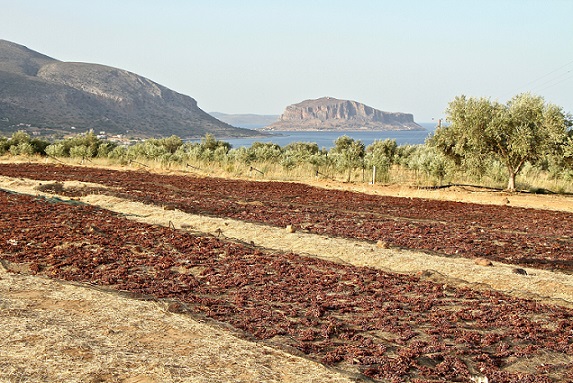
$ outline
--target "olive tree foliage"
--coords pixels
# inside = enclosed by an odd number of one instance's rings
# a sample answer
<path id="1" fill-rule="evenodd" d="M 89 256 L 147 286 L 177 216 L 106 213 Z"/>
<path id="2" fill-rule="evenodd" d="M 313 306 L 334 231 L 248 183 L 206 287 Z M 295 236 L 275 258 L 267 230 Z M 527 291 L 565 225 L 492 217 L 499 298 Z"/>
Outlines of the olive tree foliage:
<path id="1" fill-rule="evenodd" d="M 145 159 L 163 162 L 167 162 L 173 160 L 175 154 L 183 144 L 182 139 L 174 135 L 166 138 L 156 139 L 152 138 L 131 146 L 127 150 L 126 155 L 130 160 L 139 158 L 140 159 Z"/>
<path id="2" fill-rule="evenodd" d="M 548 156 L 547 159 L 540 164 L 540 168 L 548 172 L 550 179 L 559 179 L 570 182 L 573 181 L 573 132 L 569 130 L 568 135 L 558 154 Z"/>
<path id="3" fill-rule="evenodd" d="M 174 154 L 183 144 L 183 142 L 181 138 L 177 136 L 173 135 L 172 136 L 165 138 L 164 138 L 157 140 L 157 144 L 160 146 L 164 147 L 169 153 Z"/>
<path id="4" fill-rule="evenodd" d="M 360 140 L 355 140 L 352 138 L 345 135 L 335 139 L 334 146 L 329 152 L 338 167 L 342 170 L 348 171 L 347 176 L 347 182 L 349 182 L 353 171 L 364 166 L 365 146 Z"/>
<path id="5" fill-rule="evenodd" d="M 35 138 L 31 138 L 29 134 L 24 131 L 18 131 L 13 133 L 10 139 L 4 139 L 1 143 L 0 154 L 4 154 L 7 150 L 11 155 L 31 155 L 38 154 L 42 155 L 45 154 L 45 150 L 49 143 L 40 139 Z"/>
<path id="6" fill-rule="evenodd" d="M 424 177 L 438 180 L 439 184 L 442 184 L 447 176 L 453 172 L 453 162 L 435 148 L 428 145 L 407 145 L 398 147 L 396 160 L 399 165 L 414 172 L 417 178 Z"/>
<path id="7" fill-rule="evenodd" d="M 388 181 L 389 171 L 391 167 L 395 162 L 398 146 L 395 139 L 386 139 L 384 140 L 376 140 L 371 144 L 366 147 L 365 161 L 368 168 L 376 167 L 377 178 Z"/>
<path id="8" fill-rule="evenodd" d="M 487 161 L 494 159 L 502 163 L 507 171 L 507 189 L 512 191 L 516 189 L 515 179 L 527 161 L 533 165 L 550 154 L 562 150 L 572 119 L 558 106 L 546 103 L 542 97 L 524 93 L 516 96 L 505 104 L 492 101 L 486 98 L 478 98 L 459 96 L 450 102 L 446 111 L 448 124 L 438 128 L 428 142 L 432 146 L 462 167 L 475 169 Z"/>
<path id="9" fill-rule="evenodd" d="M 220 148 L 224 148 L 228 152 L 231 148 L 231 144 L 227 142 L 216 139 L 214 135 L 207 133 L 203 139 L 202 137 L 201 143 L 201 147 L 205 150 L 215 151 Z"/>
<path id="10" fill-rule="evenodd" d="M 9 149 L 10 154 L 15 155 L 34 155 L 34 149 L 30 143 L 31 139 L 27 133 L 23 131 L 19 131 L 12 134 L 11 138 L 8 142 Z"/>
<path id="11" fill-rule="evenodd" d="M 4 137 L 0 137 L 0 156 L 5 154 L 9 149 L 8 138 Z"/>
<path id="12" fill-rule="evenodd" d="M 216 139 L 214 135 L 210 134 L 206 134 L 204 138 L 202 139 L 200 144 L 196 145 L 194 148 L 196 154 L 196 158 L 209 161 L 217 161 L 222 162 L 226 157 L 232 147 L 230 143 L 226 142 Z"/>
<path id="13" fill-rule="evenodd" d="M 145 141 L 139 145 L 143 148 L 147 148 L 140 156 L 147 159 L 154 158 L 159 158 L 165 161 L 177 162 L 181 163 L 190 159 L 208 162 L 215 161 L 223 162 L 231 147 L 229 143 L 217 140 L 212 134 L 207 134 L 198 142 L 190 142 L 184 143 L 178 136 L 173 136 L 163 139 L 153 139 Z"/>
<path id="14" fill-rule="evenodd" d="M 92 158 L 97 156 L 102 157 L 106 157 L 115 148 L 116 144 L 100 140 L 93 132 L 90 132 L 85 134 L 81 134 L 74 137 L 65 139 L 51 144 L 45 148 L 45 152 L 50 156 L 57 157 L 88 158 Z"/>
<path id="15" fill-rule="evenodd" d="M 283 153 L 283 149 L 278 145 L 273 143 L 253 142 L 251 146 L 247 148 L 244 146 L 230 152 L 231 158 L 241 163 L 248 165 L 252 164 L 256 162 L 263 163 L 261 162 L 279 163 Z"/>
<path id="16" fill-rule="evenodd" d="M 317 168 L 324 164 L 325 153 L 319 150 L 318 144 L 306 142 L 293 142 L 288 144 L 284 147 L 281 161 L 281 165 L 287 169 L 291 169 L 301 164 L 308 163 L 313 165 Z"/>

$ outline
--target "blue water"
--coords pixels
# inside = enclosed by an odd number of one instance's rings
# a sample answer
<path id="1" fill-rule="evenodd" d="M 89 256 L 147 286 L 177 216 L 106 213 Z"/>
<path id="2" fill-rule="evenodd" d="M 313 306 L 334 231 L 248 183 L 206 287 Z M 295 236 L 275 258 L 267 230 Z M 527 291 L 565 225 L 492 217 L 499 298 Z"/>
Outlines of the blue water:
<path id="1" fill-rule="evenodd" d="M 233 148 L 244 147 L 249 147 L 255 142 L 273 143 L 283 147 L 292 142 L 303 142 L 316 143 L 319 148 L 329 149 L 333 147 L 336 139 L 344 135 L 348 136 L 356 140 L 360 140 L 366 147 L 376 140 L 394 139 L 398 145 L 412 145 L 423 144 L 428 136 L 434 131 L 436 123 L 420 123 L 427 131 L 344 131 L 330 132 L 308 131 L 273 131 L 274 136 L 269 137 L 231 139 L 225 139 L 221 140 L 231 144 Z"/>

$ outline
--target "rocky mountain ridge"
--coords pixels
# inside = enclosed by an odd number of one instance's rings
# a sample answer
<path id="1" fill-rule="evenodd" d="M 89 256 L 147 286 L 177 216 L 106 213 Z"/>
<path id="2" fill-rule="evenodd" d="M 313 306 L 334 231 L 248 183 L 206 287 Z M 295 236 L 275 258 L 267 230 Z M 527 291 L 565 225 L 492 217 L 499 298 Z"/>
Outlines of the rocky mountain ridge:
<path id="1" fill-rule="evenodd" d="M 261 134 L 252 130 L 237 128 L 214 118 L 199 108 L 195 99 L 176 92 L 139 75 L 125 70 L 97 64 L 60 61 L 6 40 L 0 40 L 0 135 L 7 135 L 23 128 L 44 134 L 65 134 L 71 132 L 72 127 L 78 131 L 92 130 L 143 138 L 176 135 L 183 138 L 199 138 L 209 133 L 219 137 L 247 137 Z"/>
<path id="2" fill-rule="evenodd" d="M 384 112 L 358 102 L 349 100 L 342 100 L 330 97 L 325 97 L 317 99 L 309 100 L 288 106 L 280 117 L 278 121 L 266 127 L 265 130 L 326 130 L 334 131 L 341 130 L 425 130 L 422 126 L 414 122 L 413 115 L 406 113 Z"/>

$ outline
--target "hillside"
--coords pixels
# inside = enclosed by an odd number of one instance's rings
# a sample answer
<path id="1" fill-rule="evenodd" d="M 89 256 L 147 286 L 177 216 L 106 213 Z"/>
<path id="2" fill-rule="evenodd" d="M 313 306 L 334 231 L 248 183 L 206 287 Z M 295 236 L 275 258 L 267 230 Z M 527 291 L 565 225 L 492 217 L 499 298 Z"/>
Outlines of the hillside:
<path id="1" fill-rule="evenodd" d="M 384 112 L 355 101 L 337 99 L 330 97 L 325 97 L 313 100 L 306 100 L 297 104 L 288 106 L 280 117 L 278 121 L 266 127 L 265 130 L 328 130 L 332 131 L 355 130 L 424 130 L 423 127 L 414 122 L 413 115 L 405 113 Z"/>
<path id="2" fill-rule="evenodd" d="M 216 119 L 199 108 L 195 99 L 169 89 L 148 79 L 125 70 L 102 65 L 86 63 L 62 62 L 11 42 L 0 39 L 0 135 L 7 135 L 17 130 L 24 129 L 44 134 L 67 133 L 87 130 L 104 131 L 109 134 L 120 134 L 138 137 L 161 137 L 176 135 L 185 138 L 198 138 L 210 133 L 218 137 L 246 137 L 259 134 L 253 131 L 234 127 Z"/>

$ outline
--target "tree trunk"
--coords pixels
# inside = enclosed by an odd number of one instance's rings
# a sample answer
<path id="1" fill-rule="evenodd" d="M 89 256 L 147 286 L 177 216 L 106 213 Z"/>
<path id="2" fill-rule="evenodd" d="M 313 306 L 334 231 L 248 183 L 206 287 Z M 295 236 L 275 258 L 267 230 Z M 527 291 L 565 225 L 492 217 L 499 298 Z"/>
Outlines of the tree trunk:
<path id="1" fill-rule="evenodd" d="M 512 169 L 509 169 L 509 176 L 507 190 L 512 192 L 515 191 L 516 188 L 515 183 L 517 172 Z"/>

